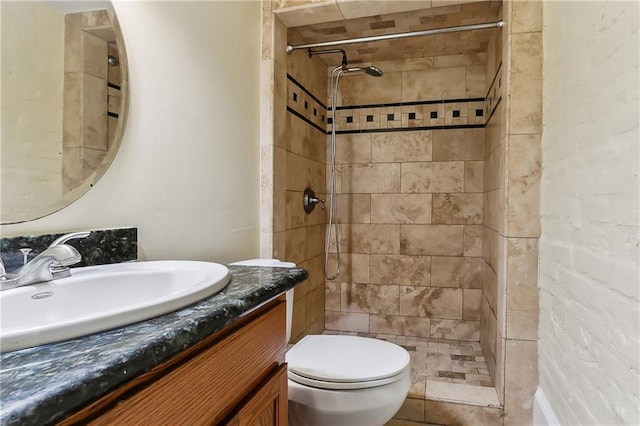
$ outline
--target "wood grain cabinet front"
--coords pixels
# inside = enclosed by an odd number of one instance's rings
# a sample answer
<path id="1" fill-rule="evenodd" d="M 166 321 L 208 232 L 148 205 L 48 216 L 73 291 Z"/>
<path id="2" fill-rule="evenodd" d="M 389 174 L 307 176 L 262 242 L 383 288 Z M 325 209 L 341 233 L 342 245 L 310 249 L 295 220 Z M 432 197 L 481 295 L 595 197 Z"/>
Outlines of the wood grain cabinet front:
<path id="1" fill-rule="evenodd" d="M 287 370 L 286 365 L 281 365 L 257 390 L 250 395 L 246 402 L 242 403 L 237 413 L 225 424 L 229 426 L 287 426 Z"/>
<path id="2" fill-rule="evenodd" d="M 125 425 L 251 425 L 287 425 L 287 381 L 285 360 L 285 304 L 282 297 L 247 315 L 178 355 L 103 397 L 66 419 L 60 424 Z"/>

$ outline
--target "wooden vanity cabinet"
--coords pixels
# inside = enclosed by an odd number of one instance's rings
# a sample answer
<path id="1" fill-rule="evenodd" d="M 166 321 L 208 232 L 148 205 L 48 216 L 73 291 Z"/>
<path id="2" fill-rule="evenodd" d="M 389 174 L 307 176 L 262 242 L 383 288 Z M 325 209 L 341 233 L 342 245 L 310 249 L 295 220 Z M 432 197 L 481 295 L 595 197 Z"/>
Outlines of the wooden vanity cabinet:
<path id="1" fill-rule="evenodd" d="M 232 324 L 171 359 L 136 378 L 64 420 L 61 424 L 124 425 L 263 425 L 287 426 L 287 379 L 285 359 L 285 303 L 282 297 L 239 319 Z"/>

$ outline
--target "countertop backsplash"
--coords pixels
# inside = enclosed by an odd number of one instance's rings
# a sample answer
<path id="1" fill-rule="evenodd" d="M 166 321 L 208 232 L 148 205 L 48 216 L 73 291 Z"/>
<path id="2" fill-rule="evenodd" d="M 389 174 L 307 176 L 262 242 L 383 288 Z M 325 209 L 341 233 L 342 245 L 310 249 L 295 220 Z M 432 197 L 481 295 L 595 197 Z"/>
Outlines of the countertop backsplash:
<path id="1" fill-rule="evenodd" d="M 82 256 L 82 261 L 72 267 L 88 266 L 115 263 L 137 260 L 137 227 L 92 230 L 91 234 L 87 238 L 70 240 L 66 243 L 75 247 Z M 7 272 L 12 272 L 23 265 L 23 255 L 20 249 L 25 248 L 32 249 L 27 258 L 28 262 L 48 247 L 53 241 L 66 233 L 56 233 L 2 238 L 0 240 L 0 255 L 5 266 Z"/>

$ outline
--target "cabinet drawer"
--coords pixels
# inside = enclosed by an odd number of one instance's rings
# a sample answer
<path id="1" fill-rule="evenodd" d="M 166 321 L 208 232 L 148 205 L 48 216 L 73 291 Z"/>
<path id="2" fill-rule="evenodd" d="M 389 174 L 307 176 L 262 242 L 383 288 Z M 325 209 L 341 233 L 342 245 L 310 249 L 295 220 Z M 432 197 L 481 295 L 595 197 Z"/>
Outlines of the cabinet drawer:
<path id="1" fill-rule="evenodd" d="M 103 425 L 123 424 L 138 425 L 175 425 L 180 424 L 199 425 L 219 423 L 241 400 L 279 365 L 284 361 L 285 335 L 285 304 L 279 301 L 275 307 L 269 310 L 237 331 L 189 358 L 139 391 L 118 402 L 115 406 L 88 424 Z"/>

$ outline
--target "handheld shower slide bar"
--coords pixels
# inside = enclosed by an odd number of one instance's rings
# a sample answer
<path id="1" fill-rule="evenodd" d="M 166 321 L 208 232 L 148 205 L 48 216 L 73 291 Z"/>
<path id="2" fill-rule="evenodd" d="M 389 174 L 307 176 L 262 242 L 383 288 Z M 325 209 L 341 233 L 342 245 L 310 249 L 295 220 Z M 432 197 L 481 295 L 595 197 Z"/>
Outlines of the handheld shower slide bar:
<path id="1" fill-rule="evenodd" d="M 330 41 L 297 45 L 287 45 L 287 53 L 291 53 L 295 50 L 304 49 L 309 49 L 319 47 L 327 47 L 358 43 L 362 43 L 411 37 L 431 35 L 454 32 L 494 28 L 503 26 L 503 21 L 496 21 L 498 22 L 467 25 L 460 26 L 426 30 L 383 35 L 363 37 L 341 40 Z"/>
<path id="2" fill-rule="evenodd" d="M 331 128 L 330 149 L 330 165 L 331 172 L 330 176 L 329 191 L 328 225 L 326 229 L 324 269 L 325 280 L 335 280 L 340 276 L 341 264 L 340 233 L 338 218 L 338 212 L 336 184 L 336 130 L 337 126 L 336 111 L 339 79 L 343 75 L 354 73 L 358 74 L 363 73 L 375 77 L 380 77 L 384 74 L 382 70 L 372 65 L 368 66 L 349 66 L 346 52 L 342 49 L 312 50 L 308 48 L 308 55 L 334 54 L 338 53 L 342 54 L 342 61 L 340 65 L 334 67 L 331 74 L 331 117 L 333 124 Z M 332 240 L 335 241 L 335 254 L 336 264 L 333 274 L 330 270 L 329 264 L 330 252 L 329 248 Z M 306 209 L 305 204 L 305 212 L 309 213 Z"/>

